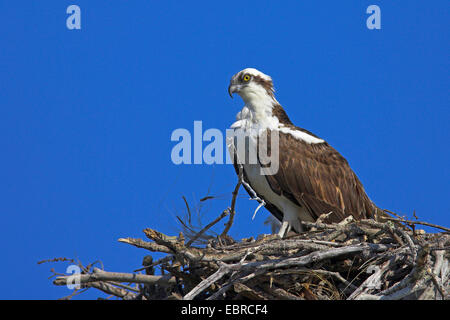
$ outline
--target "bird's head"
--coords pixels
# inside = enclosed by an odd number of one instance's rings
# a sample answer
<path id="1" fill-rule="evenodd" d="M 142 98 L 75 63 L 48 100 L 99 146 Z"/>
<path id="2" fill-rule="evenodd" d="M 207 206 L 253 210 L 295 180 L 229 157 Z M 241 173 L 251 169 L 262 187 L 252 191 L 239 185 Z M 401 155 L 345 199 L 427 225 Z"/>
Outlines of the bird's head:
<path id="1" fill-rule="evenodd" d="M 231 78 L 229 87 L 228 88 L 228 92 L 231 97 L 233 93 L 238 93 L 244 101 L 244 102 L 249 103 L 256 100 L 264 100 L 269 99 L 274 100 L 274 91 L 272 79 L 271 77 L 253 68 L 247 68 L 237 73 Z"/>

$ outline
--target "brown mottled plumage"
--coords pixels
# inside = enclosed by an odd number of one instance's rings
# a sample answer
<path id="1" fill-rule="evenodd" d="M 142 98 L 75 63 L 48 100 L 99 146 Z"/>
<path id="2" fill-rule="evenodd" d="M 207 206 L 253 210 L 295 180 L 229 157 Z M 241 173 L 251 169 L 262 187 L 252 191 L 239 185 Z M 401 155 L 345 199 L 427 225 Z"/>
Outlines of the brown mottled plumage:
<path id="1" fill-rule="evenodd" d="M 271 188 L 276 194 L 284 196 L 298 205 L 306 208 L 315 221 L 322 214 L 332 212 L 327 221 L 332 222 L 338 222 L 350 215 L 357 220 L 369 218 L 373 218 L 376 208 L 365 192 L 362 184 L 349 165 L 346 159 L 326 142 L 318 144 L 311 144 L 295 139 L 292 135 L 279 133 L 279 148 L 284 151 L 279 153 L 279 171 L 273 175 L 267 175 L 266 178 Z M 268 143 L 269 150 L 270 154 L 270 143 Z M 270 141 L 270 133 L 267 137 Z"/>

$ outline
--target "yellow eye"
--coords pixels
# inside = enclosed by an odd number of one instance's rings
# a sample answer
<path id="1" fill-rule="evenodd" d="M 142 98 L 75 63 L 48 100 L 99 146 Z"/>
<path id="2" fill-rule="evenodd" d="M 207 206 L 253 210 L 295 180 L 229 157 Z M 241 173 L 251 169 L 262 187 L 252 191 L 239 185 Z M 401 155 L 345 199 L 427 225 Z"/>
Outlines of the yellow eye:
<path id="1" fill-rule="evenodd" d="M 250 81 L 250 77 L 251 79 L 250 75 L 246 74 L 245 76 L 244 74 L 243 81 L 246 82 Z"/>

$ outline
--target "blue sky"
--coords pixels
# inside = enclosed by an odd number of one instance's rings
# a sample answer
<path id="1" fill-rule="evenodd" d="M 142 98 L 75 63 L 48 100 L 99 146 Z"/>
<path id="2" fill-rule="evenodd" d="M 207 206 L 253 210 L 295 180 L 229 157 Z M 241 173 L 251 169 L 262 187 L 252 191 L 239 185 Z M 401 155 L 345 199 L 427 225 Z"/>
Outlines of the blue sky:
<path id="1" fill-rule="evenodd" d="M 218 198 L 204 202 L 202 212 L 204 223 L 211 221 L 229 205 L 236 178 L 232 165 L 174 165 L 169 154 L 176 143 L 170 140 L 171 133 L 179 127 L 192 131 L 195 119 L 203 122 L 203 129 L 216 128 L 225 132 L 244 103 L 239 98 L 229 99 L 227 89 L 230 76 L 246 67 L 255 67 L 273 77 L 278 99 L 294 123 L 324 138 L 346 157 L 377 205 L 410 216 L 414 209 L 421 220 L 449 226 L 450 169 L 449 130 L 449 1 L 288 1 L 284 2 L 248 1 L 205 2 L 155 1 L 0 1 L 0 198 L 2 261 L 0 271 L 9 276 L 1 282 L 0 298 L 53 299 L 70 294 L 69 289 L 51 286 L 49 268 L 63 272 L 66 265 L 36 265 L 39 260 L 57 257 L 75 257 L 86 263 L 101 259 L 106 269 L 125 272 L 139 267 L 146 252 L 117 242 L 120 237 L 144 237 L 141 230 L 150 226 L 168 234 L 177 234 L 180 229 L 175 216 L 185 214 L 183 194 L 193 208 L 204 195 L 214 195 Z M 251 217 L 257 205 L 242 189 L 237 204 L 237 217 L 230 233 L 236 239 L 270 232 L 263 222 L 269 213 L 262 209 L 252 222 Z M 67 30 L 65 9 L 73 3 L 81 7 L 81 30 Z M 368 30 L 366 8 L 375 3 L 381 8 L 381 30 Z M 94 298 L 101 295 L 93 290 L 84 298 Z"/>

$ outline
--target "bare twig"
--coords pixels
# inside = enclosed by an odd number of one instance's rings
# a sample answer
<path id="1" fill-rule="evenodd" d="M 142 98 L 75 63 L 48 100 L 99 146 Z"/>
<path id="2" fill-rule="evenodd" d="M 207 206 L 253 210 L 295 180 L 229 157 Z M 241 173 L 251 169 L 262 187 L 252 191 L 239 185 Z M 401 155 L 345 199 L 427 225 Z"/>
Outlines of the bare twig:
<path id="1" fill-rule="evenodd" d="M 206 226 L 193 237 L 186 243 L 186 247 L 188 247 L 205 232 L 214 225 L 229 214 L 230 212 L 231 211 L 227 209 L 222 212 L 222 214 L 213 221 Z"/>
<path id="2" fill-rule="evenodd" d="M 447 232 L 450 232 L 450 228 L 445 227 L 434 224 L 421 221 L 413 221 L 404 219 L 392 218 L 386 218 L 387 220 L 404 223 L 408 225 L 422 225 L 432 227 L 434 228 L 443 230 Z"/>
<path id="3" fill-rule="evenodd" d="M 243 181 L 243 169 L 241 164 L 239 167 L 239 169 L 238 182 L 235 187 L 233 192 L 232 193 L 232 199 L 230 209 L 230 215 L 229 220 L 226 224 L 225 228 L 221 234 L 222 237 L 226 235 L 230 229 L 233 223 L 235 214 L 235 210 L 236 200 L 238 195 L 239 189 Z"/>
<path id="4" fill-rule="evenodd" d="M 186 206 L 187 211 L 188 215 L 188 223 L 191 224 L 191 211 L 189 205 L 185 196 L 183 195 L 182 197 Z"/>

